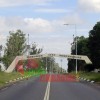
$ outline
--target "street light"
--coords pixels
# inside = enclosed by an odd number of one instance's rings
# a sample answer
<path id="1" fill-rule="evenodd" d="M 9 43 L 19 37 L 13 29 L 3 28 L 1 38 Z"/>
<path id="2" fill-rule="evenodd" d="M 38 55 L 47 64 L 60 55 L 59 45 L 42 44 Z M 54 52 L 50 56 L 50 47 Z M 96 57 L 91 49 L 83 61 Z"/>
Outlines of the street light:
<path id="1" fill-rule="evenodd" d="M 61 74 L 62 72 L 62 58 L 61 60 Z"/>
<path id="2" fill-rule="evenodd" d="M 47 56 L 46 59 L 46 75 L 48 73 L 47 68 Z"/>
<path id="3" fill-rule="evenodd" d="M 75 27 L 75 32 L 76 38 L 75 42 L 76 46 L 75 44 L 76 48 L 76 52 L 75 50 L 77 56 L 77 33 L 76 28 L 76 24 L 63 24 L 66 25 L 74 25 Z M 77 73 L 77 58 L 76 60 L 76 75 Z"/>
<path id="4" fill-rule="evenodd" d="M 29 57 L 30 53 L 30 49 L 29 40 L 29 35 L 28 33 L 27 42 L 27 52 L 28 50 L 27 54 Z"/>

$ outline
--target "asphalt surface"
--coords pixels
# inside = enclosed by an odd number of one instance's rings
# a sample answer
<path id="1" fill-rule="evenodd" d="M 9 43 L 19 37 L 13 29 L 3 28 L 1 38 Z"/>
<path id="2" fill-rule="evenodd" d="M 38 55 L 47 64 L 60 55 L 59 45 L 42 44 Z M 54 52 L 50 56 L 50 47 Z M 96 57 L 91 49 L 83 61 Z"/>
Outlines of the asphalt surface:
<path id="1" fill-rule="evenodd" d="M 48 83 L 42 82 L 40 82 L 38 77 L 36 78 L 32 78 L 25 81 L 20 82 L 13 85 L 0 91 L 0 100 L 43 100 L 47 84 Z"/>
<path id="2" fill-rule="evenodd" d="M 66 83 L 68 82 L 64 83 L 66 82 L 62 83 L 64 82 L 59 83 L 61 82 L 57 83 L 55 82 L 51 84 L 50 99 L 51 100 L 100 100 L 100 91 L 99 91 L 94 88 L 91 87 L 93 86 L 88 86 L 88 85 L 77 82 L 70 82 Z"/>
<path id="3" fill-rule="evenodd" d="M 90 84 L 83 83 L 75 81 L 71 82 L 73 81 L 66 81 L 62 82 L 64 81 L 59 82 L 54 81 L 50 82 L 49 80 L 49 86 L 47 81 L 41 81 L 39 77 L 34 77 L 36 78 L 31 78 L 29 79 L 15 84 L 2 90 L 0 90 L 0 100 L 44 100 L 44 98 L 47 94 L 48 95 L 48 99 L 45 100 L 100 100 L 100 88 L 96 86 L 94 86 Z M 47 88 L 49 92 L 48 91 L 46 95 Z M 48 89 L 47 87 L 48 85 Z"/>

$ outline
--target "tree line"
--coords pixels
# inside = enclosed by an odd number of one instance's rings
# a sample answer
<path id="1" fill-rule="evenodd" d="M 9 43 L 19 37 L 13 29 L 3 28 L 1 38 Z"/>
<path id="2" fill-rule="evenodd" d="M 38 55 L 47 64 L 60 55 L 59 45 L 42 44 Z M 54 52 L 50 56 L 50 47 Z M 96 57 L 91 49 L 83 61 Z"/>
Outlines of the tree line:
<path id="1" fill-rule="evenodd" d="M 87 55 L 90 59 L 92 61 L 92 65 L 86 65 L 84 61 L 79 61 L 78 59 L 78 64 L 77 68 L 78 66 L 78 71 L 93 71 L 95 69 L 100 69 L 100 22 L 97 22 L 94 26 L 92 30 L 89 31 L 89 37 L 87 37 L 87 38 L 83 36 L 77 37 L 74 38 L 71 48 L 71 54 L 74 54 L 75 56 L 76 52 L 76 45 L 75 47 L 76 43 L 76 38 L 77 40 L 77 54 L 80 55 Z M 75 70 L 76 64 L 75 59 L 68 59 L 68 72 L 76 71 Z"/>
<path id="2" fill-rule="evenodd" d="M 2 58 L 0 58 L 0 59 L 4 64 L 6 68 L 6 70 L 15 58 L 17 56 L 24 55 L 24 54 L 30 47 L 29 55 L 40 54 L 43 50 L 43 48 L 37 48 L 37 44 L 35 42 L 31 45 L 27 44 L 26 34 L 24 34 L 21 30 L 17 30 L 15 31 L 11 31 L 10 30 L 9 35 L 7 39 L 6 44 L 4 51 L 4 54 Z M 47 66 L 47 70 L 49 73 L 51 69 L 50 69 L 52 65 L 53 69 L 52 67 L 53 70 L 55 68 L 53 67 L 56 63 L 55 64 L 55 59 L 53 58 L 47 57 L 47 61 L 46 62 L 46 58 L 43 58 L 39 59 L 39 68 L 46 69 Z M 46 67 L 46 63 L 48 63 L 47 65 Z"/>

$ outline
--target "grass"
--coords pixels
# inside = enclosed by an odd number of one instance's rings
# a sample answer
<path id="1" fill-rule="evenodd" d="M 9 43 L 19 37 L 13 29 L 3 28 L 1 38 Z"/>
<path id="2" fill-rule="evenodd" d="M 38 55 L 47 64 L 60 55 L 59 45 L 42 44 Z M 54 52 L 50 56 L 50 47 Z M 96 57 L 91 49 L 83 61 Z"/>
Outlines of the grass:
<path id="1" fill-rule="evenodd" d="M 37 69 L 35 70 L 26 71 L 24 74 L 25 75 L 31 75 L 35 76 L 43 74 L 47 73 L 46 72 L 45 70 Z"/>
<path id="2" fill-rule="evenodd" d="M 14 72 L 10 73 L 0 72 L 0 87 L 5 86 L 6 85 L 5 81 L 6 82 L 10 80 L 12 80 L 18 78 L 22 76 L 32 75 L 33 76 L 38 76 L 42 74 L 45 74 L 46 73 L 45 70 L 44 70 L 36 69 L 38 70 L 25 71 L 24 70 L 24 75 L 22 75 L 18 72 Z"/>
<path id="3" fill-rule="evenodd" d="M 100 83 L 100 73 L 88 72 L 78 72 L 77 76 L 91 80 L 96 81 L 94 82 Z M 75 72 L 71 72 L 71 74 L 76 75 L 76 73 Z"/>
<path id="4" fill-rule="evenodd" d="M 79 74 L 78 72 L 79 76 L 87 79 L 94 80 L 96 82 L 100 82 L 100 73 L 88 72 L 79 72 Z"/>
<path id="5" fill-rule="evenodd" d="M 6 82 L 10 80 L 13 80 L 14 79 L 22 76 L 20 73 L 16 72 L 9 73 L 1 72 L 0 73 L 0 87 L 4 86 L 5 85 L 6 85 L 5 81 Z"/>

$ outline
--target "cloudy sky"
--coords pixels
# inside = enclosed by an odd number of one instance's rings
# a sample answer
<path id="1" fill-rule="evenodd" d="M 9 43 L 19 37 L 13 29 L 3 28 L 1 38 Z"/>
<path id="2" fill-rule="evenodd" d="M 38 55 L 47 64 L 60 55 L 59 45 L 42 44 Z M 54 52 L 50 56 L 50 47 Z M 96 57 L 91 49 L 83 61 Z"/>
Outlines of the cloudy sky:
<path id="1" fill-rule="evenodd" d="M 44 49 L 43 53 L 59 53 L 70 54 L 70 43 L 72 42 L 73 38 L 73 34 L 75 34 L 75 23 L 77 27 L 76 30 L 78 31 L 76 32 L 78 36 L 84 35 L 84 36 L 88 37 L 88 33 L 96 23 L 96 22 L 100 21 L 100 0 L 28 0 L 30 1 L 24 0 L 0 0 L 0 44 L 4 44 L 6 41 L 7 36 L 9 35 L 9 31 L 14 31 L 18 29 L 21 29 L 24 33 L 29 34 L 30 34 L 30 43 L 31 45 L 34 41 L 35 42 L 37 43 L 39 47 L 43 47 Z M 69 25 L 63 25 L 65 24 L 71 24 Z"/>

